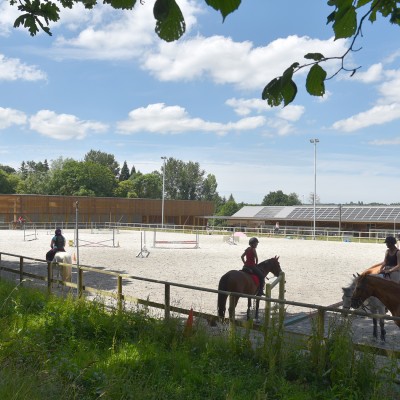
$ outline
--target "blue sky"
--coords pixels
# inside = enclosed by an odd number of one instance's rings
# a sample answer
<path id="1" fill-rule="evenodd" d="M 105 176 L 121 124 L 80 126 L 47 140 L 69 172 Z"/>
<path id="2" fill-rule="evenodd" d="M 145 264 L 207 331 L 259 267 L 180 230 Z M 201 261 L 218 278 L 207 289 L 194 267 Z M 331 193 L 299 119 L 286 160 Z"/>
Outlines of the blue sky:
<path id="1" fill-rule="evenodd" d="M 332 9 L 320 0 L 274 2 L 263 0 L 244 1 L 240 8 L 223 22 L 221 16 L 202 1 L 178 0 L 188 25 L 183 39 L 173 43 L 162 42 L 154 33 L 153 0 L 146 0 L 142 6 L 138 1 L 134 11 L 121 12 L 100 4 L 94 11 L 86 11 L 81 7 L 62 12 L 60 22 L 51 26 L 53 37 L 42 33 L 31 38 L 26 30 L 12 28 L 18 11 L 6 1 L 0 2 L 0 163 L 18 168 L 23 160 L 48 161 L 69 157 L 80 161 L 90 149 L 112 153 L 121 165 L 124 161 L 144 173 L 160 170 L 163 156 L 199 163 L 206 172 L 216 175 L 219 195 L 228 197 L 232 193 L 237 202 L 259 204 L 270 191 L 294 192 L 307 204 L 314 189 L 314 148 L 309 139 L 317 137 L 317 195 L 322 203 L 343 203 L 353 201 L 392 203 L 400 202 L 398 154 L 400 149 L 400 60 L 399 29 L 381 18 L 372 25 L 367 21 L 355 47 L 362 49 L 345 60 L 347 68 L 362 66 L 353 77 L 343 73 L 326 83 L 327 92 L 323 99 L 309 96 L 304 90 L 305 72 L 294 77 L 300 92 L 291 106 L 271 108 L 260 97 L 265 85 L 295 61 L 304 62 L 303 55 L 309 52 L 319 52 L 327 56 L 342 55 L 350 43 L 344 40 L 333 41 L 333 31 L 325 22 Z M 337 62 L 324 66 L 331 74 L 338 68 Z"/>

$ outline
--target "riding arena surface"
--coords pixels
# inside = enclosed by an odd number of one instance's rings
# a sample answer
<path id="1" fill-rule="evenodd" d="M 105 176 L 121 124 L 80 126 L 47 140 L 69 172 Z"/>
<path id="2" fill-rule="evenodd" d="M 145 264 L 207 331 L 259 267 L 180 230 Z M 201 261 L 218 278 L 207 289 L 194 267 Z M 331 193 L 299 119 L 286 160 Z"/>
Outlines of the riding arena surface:
<path id="1" fill-rule="evenodd" d="M 79 264 L 134 276 L 216 290 L 221 276 L 231 269 L 242 269 L 240 256 L 248 245 L 248 237 L 243 235 L 234 241 L 226 241 L 222 235 L 211 234 L 199 236 L 198 248 L 193 248 L 194 233 L 179 233 L 157 232 L 157 239 L 167 243 L 161 247 L 153 247 L 153 231 L 147 231 L 145 245 L 149 253 L 147 257 L 137 257 L 143 245 L 143 232 L 121 230 L 114 234 L 116 247 L 104 245 L 113 237 L 113 231 L 100 231 L 94 234 L 89 230 L 79 230 L 79 238 L 83 243 L 92 242 L 91 246 L 79 246 Z M 362 271 L 383 259 L 386 248 L 385 244 L 303 240 L 284 238 L 261 238 L 257 250 L 260 262 L 278 255 L 282 270 L 285 272 L 285 300 L 327 306 L 339 303 L 342 299 L 342 288 L 350 285 L 353 274 Z M 37 230 L 37 240 L 25 241 L 21 230 L 1 230 L 0 235 L 0 251 L 32 258 L 45 259 L 54 231 Z M 175 287 L 171 286 L 171 305 L 210 314 L 217 315 L 217 294 Z M 123 294 L 164 304 L 164 284 L 124 279 L 123 286 Z M 86 286 L 116 292 L 117 284 L 114 276 L 85 272 L 84 281 Z M 360 342 L 371 342 L 372 334 L 372 321 L 363 317 L 357 317 L 353 323 L 354 336 Z M 387 334 L 385 348 L 393 348 L 400 335 L 399 329 L 393 322 L 386 320 Z M 316 309 L 286 306 L 286 319 L 314 313 Z M 62 232 L 67 241 L 66 251 L 72 255 L 76 265 L 77 248 L 67 244 L 74 239 L 74 230 L 67 230 Z M 299 332 L 310 332 L 311 323 L 309 318 L 287 328 Z M 237 318 L 245 319 L 248 300 L 241 298 L 238 303 L 236 314 Z M 20 259 L 2 255 L 2 261 L 18 264 Z M 278 298 L 278 286 L 272 290 L 272 298 Z M 76 272 L 74 268 L 72 281 L 76 282 Z M 37 263 L 26 260 L 26 265 Z M 186 242 L 190 245 L 184 249 Z M 17 274 L 12 278 L 18 280 Z M 261 302 L 260 311 L 264 307 Z"/>

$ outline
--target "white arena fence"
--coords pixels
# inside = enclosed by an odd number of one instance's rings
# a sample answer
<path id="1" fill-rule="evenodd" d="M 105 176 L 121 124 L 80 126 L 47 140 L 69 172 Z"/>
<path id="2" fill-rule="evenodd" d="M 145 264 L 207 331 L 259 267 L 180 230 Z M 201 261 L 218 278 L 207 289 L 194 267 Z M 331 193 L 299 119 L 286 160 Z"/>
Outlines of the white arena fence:
<path id="1" fill-rule="evenodd" d="M 194 233 L 194 239 L 193 236 L 190 238 L 185 235 L 177 234 L 176 240 L 169 240 L 163 239 L 165 238 L 160 239 L 160 235 L 157 239 L 157 233 L 161 233 L 154 230 L 153 239 L 153 247 L 174 248 L 176 249 L 181 248 L 191 248 L 195 249 L 199 248 L 199 233 Z M 162 237 L 162 232 L 161 235 Z"/>
<path id="2" fill-rule="evenodd" d="M 38 239 L 37 238 L 37 234 L 36 227 L 33 223 L 32 225 L 27 227 L 25 223 L 24 225 L 23 223 L 24 241 L 29 241 Z"/>
<path id="3" fill-rule="evenodd" d="M 213 227 L 180 225 L 145 224 L 133 223 L 117 223 L 109 222 L 107 223 L 95 223 L 95 229 L 100 230 L 114 230 L 120 233 L 133 230 L 142 231 L 174 232 L 179 233 L 194 233 L 212 235 L 231 235 L 235 232 L 243 232 L 248 236 L 285 238 L 290 239 L 299 239 L 308 240 L 313 239 L 313 229 L 309 227 L 280 226 L 279 232 L 275 230 L 275 226 L 265 226 L 257 228 L 218 226 Z M 400 231 L 393 229 L 380 230 L 371 228 L 368 232 L 362 231 L 345 231 L 327 227 L 321 228 L 317 226 L 315 234 L 315 238 L 319 240 L 353 242 L 380 242 L 386 237 L 391 235 L 400 236 Z M 26 222 L 24 227 L 28 230 L 44 230 L 52 233 L 57 227 L 63 230 L 76 228 L 76 224 L 74 221 L 68 222 L 59 222 L 44 223 L 38 222 Z M 92 230 L 94 224 L 79 222 L 78 227 L 83 230 Z M 0 223 L 0 229 L 15 229 L 13 223 Z"/>

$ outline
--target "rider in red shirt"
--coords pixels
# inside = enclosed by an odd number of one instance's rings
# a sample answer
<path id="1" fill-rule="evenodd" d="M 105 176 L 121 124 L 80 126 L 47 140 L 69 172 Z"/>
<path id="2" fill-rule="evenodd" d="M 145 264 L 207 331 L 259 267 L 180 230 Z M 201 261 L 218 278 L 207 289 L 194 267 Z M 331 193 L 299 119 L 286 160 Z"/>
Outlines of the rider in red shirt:
<path id="1" fill-rule="evenodd" d="M 245 268 L 249 270 L 253 273 L 257 275 L 259 279 L 259 289 L 257 295 L 263 295 L 263 288 L 265 284 L 265 278 L 261 271 L 257 267 L 258 261 L 258 257 L 256 249 L 259 242 L 257 238 L 254 237 L 249 240 L 249 246 L 244 252 L 241 256 Z"/>

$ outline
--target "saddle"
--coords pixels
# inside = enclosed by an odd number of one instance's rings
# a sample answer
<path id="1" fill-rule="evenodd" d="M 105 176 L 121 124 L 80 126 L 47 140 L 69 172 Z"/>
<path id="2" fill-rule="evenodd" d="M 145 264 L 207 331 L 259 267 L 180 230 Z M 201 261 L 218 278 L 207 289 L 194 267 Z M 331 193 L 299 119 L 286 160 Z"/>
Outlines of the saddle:
<path id="1" fill-rule="evenodd" d="M 258 275 L 254 272 L 254 268 L 250 268 L 245 266 L 244 265 L 241 271 L 242 271 L 250 275 L 254 283 L 258 286 L 259 286 L 260 282 Z"/>

